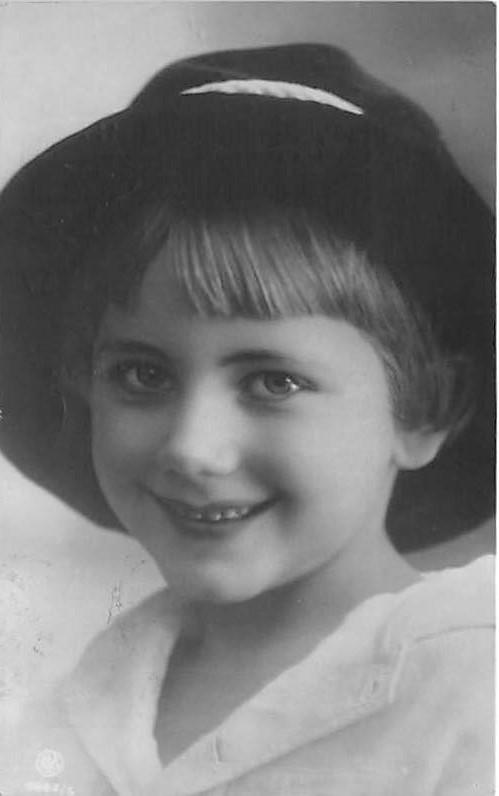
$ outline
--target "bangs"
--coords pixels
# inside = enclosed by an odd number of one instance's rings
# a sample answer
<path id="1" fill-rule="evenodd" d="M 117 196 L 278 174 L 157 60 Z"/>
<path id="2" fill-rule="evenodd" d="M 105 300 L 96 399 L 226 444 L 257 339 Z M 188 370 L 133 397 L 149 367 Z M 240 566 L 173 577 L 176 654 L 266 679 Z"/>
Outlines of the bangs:
<path id="1" fill-rule="evenodd" d="M 313 314 L 341 314 L 345 307 L 349 266 L 354 255 L 354 247 L 333 239 L 316 221 L 313 227 L 305 212 L 293 208 L 287 213 L 271 211 L 212 219 L 205 217 L 193 219 L 179 218 L 170 223 L 159 255 L 188 304 L 198 315 L 268 319 Z"/>

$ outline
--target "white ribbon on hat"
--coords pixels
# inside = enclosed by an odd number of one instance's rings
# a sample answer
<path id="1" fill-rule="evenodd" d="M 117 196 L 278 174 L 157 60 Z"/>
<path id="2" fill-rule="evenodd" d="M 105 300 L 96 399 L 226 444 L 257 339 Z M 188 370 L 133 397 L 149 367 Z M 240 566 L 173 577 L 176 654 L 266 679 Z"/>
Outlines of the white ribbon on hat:
<path id="1" fill-rule="evenodd" d="M 295 83 L 257 79 L 234 79 L 218 82 L 213 82 L 190 88 L 180 92 L 184 95 L 208 93 L 249 94 L 304 101 L 308 101 L 331 106 L 343 111 L 362 116 L 365 112 L 358 106 L 336 95 L 326 91 Z"/>

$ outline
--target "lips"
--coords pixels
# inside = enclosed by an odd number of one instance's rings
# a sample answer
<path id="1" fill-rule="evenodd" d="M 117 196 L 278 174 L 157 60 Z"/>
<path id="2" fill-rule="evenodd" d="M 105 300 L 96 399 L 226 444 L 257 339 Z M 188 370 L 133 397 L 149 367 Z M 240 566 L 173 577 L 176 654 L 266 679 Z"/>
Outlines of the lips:
<path id="1" fill-rule="evenodd" d="M 221 529 L 230 524 L 240 522 L 255 516 L 270 507 L 274 500 L 268 500 L 255 503 L 234 503 L 226 502 L 212 503 L 201 506 L 189 504 L 181 501 L 156 497 L 173 519 L 191 525 L 208 526 L 214 529 Z"/>

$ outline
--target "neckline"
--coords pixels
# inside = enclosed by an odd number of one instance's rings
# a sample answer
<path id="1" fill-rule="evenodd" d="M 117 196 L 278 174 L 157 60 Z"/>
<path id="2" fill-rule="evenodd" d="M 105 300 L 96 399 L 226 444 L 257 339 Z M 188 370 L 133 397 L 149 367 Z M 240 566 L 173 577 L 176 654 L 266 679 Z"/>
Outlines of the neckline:
<path id="1" fill-rule="evenodd" d="M 363 638 L 366 643 L 366 661 L 372 648 L 368 632 L 364 635 L 354 630 L 353 625 L 364 623 L 377 628 L 377 621 L 371 622 L 373 613 L 384 615 L 389 607 L 399 595 L 422 583 L 418 581 L 400 592 L 385 592 L 371 596 L 350 611 L 333 631 L 319 640 L 303 658 L 281 670 L 276 676 L 271 678 L 264 686 L 241 703 L 216 725 L 200 736 L 182 752 L 163 767 L 154 732 L 157 720 L 157 712 L 155 713 L 152 728 L 152 735 L 162 775 L 166 777 L 180 763 L 185 764 L 191 757 L 196 759 L 201 748 L 209 750 L 214 762 L 219 764 L 221 756 L 219 739 L 226 736 L 230 731 L 231 725 L 235 722 L 239 723 L 246 712 L 251 712 L 263 701 L 269 699 L 272 703 L 274 695 L 277 699 L 281 691 L 288 690 L 288 685 L 297 679 L 305 668 L 315 668 L 315 663 L 329 657 L 333 647 L 341 648 L 344 640 L 349 636 L 355 647 L 355 653 L 358 652 L 358 639 Z M 164 677 L 168 677 L 168 665 L 165 665 Z M 344 647 L 337 652 L 348 652 Z"/>

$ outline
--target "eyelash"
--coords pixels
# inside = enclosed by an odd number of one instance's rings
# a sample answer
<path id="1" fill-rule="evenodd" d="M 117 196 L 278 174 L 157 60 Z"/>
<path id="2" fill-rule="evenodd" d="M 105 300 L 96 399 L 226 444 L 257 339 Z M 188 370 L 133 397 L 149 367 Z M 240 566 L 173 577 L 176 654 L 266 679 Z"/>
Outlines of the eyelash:
<path id="1" fill-rule="evenodd" d="M 159 395 L 163 395 L 170 392 L 172 388 L 172 379 L 169 375 L 167 369 L 162 365 L 152 361 L 142 360 L 124 360 L 116 362 L 97 371 L 98 374 L 103 373 L 105 379 L 127 396 L 140 398 L 143 397 L 154 397 Z M 134 384 L 131 380 L 133 375 L 138 376 L 141 370 L 158 373 L 160 377 L 160 382 L 149 386 L 143 383 L 137 378 Z"/>
<path id="2" fill-rule="evenodd" d="M 311 383 L 302 378 L 289 373 L 285 371 L 273 371 L 269 370 L 251 374 L 243 379 L 241 383 L 247 394 L 249 394 L 250 399 L 259 403 L 277 403 L 285 401 L 303 391 L 311 391 L 313 387 Z M 271 391 L 268 382 L 273 379 L 276 380 L 282 380 L 287 387 L 291 388 L 290 390 L 282 393 Z M 267 391 L 267 395 L 258 395 L 254 392 L 251 392 L 252 387 L 254 388 L 258 381 Z"/>
<path id="3" fill-rule="evenodd" d="M 175 388 L 174 380 L 168 372 L 166 367 L 158 363 L 138 360 L 123 360 L 95 372 L 102 372 L 107 380 L 127 396 L 134 398 L 153 398 L 170 394 Z M 273 370 L 263 370 L 244 376 L 239 382 L 245 402 L 254 402 L 260 404 L 271 404 L 283 402 L 304 391 L 314 391 L 314 387 L 308 380 L 285 371 Z M 151 385 L 144 384 L 139 375 L 142 370 L 156 375 L 156 381 Z M 275 387 L 281 381 L 284 392 L 272 391 L 272 379 Z M 135 384 L 131 381 L 135 374 Z"/>

